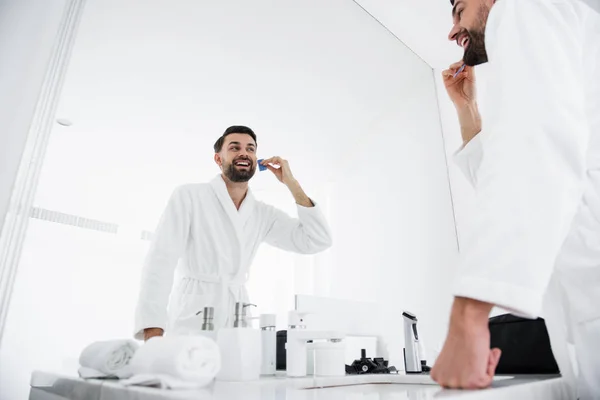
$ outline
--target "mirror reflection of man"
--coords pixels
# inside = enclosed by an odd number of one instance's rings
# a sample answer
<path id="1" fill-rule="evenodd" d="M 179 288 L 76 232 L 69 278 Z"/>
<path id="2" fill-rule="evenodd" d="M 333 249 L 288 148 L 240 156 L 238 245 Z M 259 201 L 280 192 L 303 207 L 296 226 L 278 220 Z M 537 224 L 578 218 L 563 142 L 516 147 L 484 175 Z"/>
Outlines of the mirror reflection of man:
<path id="1" fill-rule="evenodd" d="M 600 0 L 451 0 L 454 25 L 448 38 L 464 49 L 464 59 L 443 72 L 446 88 L 457 110 L 464 144 L 457 156 L 457 161 L 476 190 L 476 200 L 471 213 L 472 222 L 461 245 L 461 261 L 453 293 L 455 297 L 446 341 L 432 372 L 432 378 L 445 387 L 470 389 L 490 386 L 501 354 L 499 349 L 490 349 L 489 312 L 495 304 L 523 316 L 537 317 L 545 300 L 544 314 L 554 354 L 565 381 L 573 387 L 578 383 L 580 399 L 600 398 L 600 50 Z M 474 66 L 488 61 L 489 80 L 486 93 L 486 112 L 480 116 L 476 100 Z M 567 339 L 575 344 L 579 378 L 575 383 L 567 347 Z"/>
<path id="2" fill-rule="evenodd" d="M 208 305 L 215 308 L 215 329 L 232 325 L 234 306 L 237 301 L 245 302 L 249 300 L 245 286 L 253 259 L 260 244 L 264 242 L 284 250 L 304 254 L 314 254 L 329 248 L 332 242 L 330 229 L 319 206 L 309 198 L 293 175 L 288 162 L 280 157 L 267 158 L 261 163 L 282 183 L 289 189 L 297 205 L 298 218 L 293 218 L 276 208 L 255 199 L 248 184 L 257 169 L 257 137 L 249 127 L 232 125 L 214 144 L 214 160 L 222 172 L 208 183 L 183 185 L 174 191 L 162 216 L 144 263 L 135 321 L 135 337 L 144 340 L 167 333 L 192 333 L 200 331 L 203 317 L 196 314 Z M 183 277 L 171 294 L 175 269 L 179 261 Z M 171 302 L 167 313 L 170 295 Z"/>

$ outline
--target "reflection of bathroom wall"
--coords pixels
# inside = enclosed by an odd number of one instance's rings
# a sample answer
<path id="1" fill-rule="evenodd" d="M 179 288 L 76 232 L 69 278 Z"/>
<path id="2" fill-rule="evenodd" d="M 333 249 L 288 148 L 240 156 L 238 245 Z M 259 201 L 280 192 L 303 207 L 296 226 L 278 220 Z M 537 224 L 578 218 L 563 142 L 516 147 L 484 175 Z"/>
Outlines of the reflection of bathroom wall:
<path id="1" fill-rule="evenodd" d="M 393 108 L 381 114 L 348 155 L 347 169 L 353 171 L 342 176 L 336 181 L 332 206 L 336 241 L 333 248 L 334 268 L 333 294 L 340 297 L 368 301 L 376 300 L 385 311 L 390 360 L 401 369 L 403 337 L 401 313 L 404 309 L 415 313 L 419 319 L 420 334 L 428 348 L 437 348 L 444 337 L 451 299 L 450 284 L 458 252 L 443 140 L 438 111 L 436 90 L 432 70 L 418 59 L 407 54 L 402 60 L 403 67 L 411 70 L 410 76 L 399 74 L 385 78 L 402 88 L 398 93 L 410 93 L 410 96 L 398 96 Z"/>
<path id="2" fill-rule="evenodd" d="M 373 140 L 383 133 L 373 125 L 387 121 L 410 130 L 402 119 L 420 109 L 435 110 L 435 102 L 427 103 L 419 86 L 428 75 L 427 68 L 412 53 L 353 2 L 308 0 L 290 5 L 286 2 L 229 0 L 216 2 L 140 0 L 88 0 L 58 109 L 58 116 L 73 121 L 72 127 L 54 126 L 35 199 L 36 208 L 120 226 L 117 234 L 32 219 L 18 273 L 1 356 L 11 370 L 0 370 L 0 387 L 14 398 L 24 398 L 31 369 L 74 371 L 77 352 L 91 340 L 130 336 L 141 264 L 148 242 L 140 239 L 139 232 L 151 232 L 173 187 L 183 183 L 205 181 L 216 175 L 211 144 L 229 124 L 247 124 L 258 132 L 260 156 L 281 155 L 289 160 L 294 173 L 309 195 L 329 211 L 337 245 L 346 243 L 360 261 L 369 253 L 341 232 L 359 231 L 354 203 L 357 190 L 366 198 L 371 182 L 365 174 L 381 150 Z M 313 257 L 295 256 L 264 246 L 257 255 L 249 288 L 261 310 L 282 314 L 293 306 L 293 292 L 333 296 L 339 283 L 334 250 Z M 293 201 L 282 185 L 266 171 L 252 181 L 259 198 L 295 214 Z M 406 136 L 418 147 L 430 143 L 432 117 L 428 119 L 422 135 Z M 436 149 L 432 149 L 433 164 L 437 166 Z M 348 262 L 348 277 L 355 271 Z M 346 196 L 344 204 L 332 200 Z M 270 292 L 268 286 L 277 282 L 276 289 Z M 371 200 L 383 196 L 375 191 Z"/>
<path id="3" fill-rule="evenodd" d="M 12 191 L 13 185 L 41 87 L 66 2 L 65 0 L 49 1 L 40 0 L 25 2 L 17 0 L 2 1 L 0 12 L 0 52 L 2 60 L 0 64 L 0 125 L 2 132 L 0 136 L 0 230 L 1 230 Z"/>
<path id="4" fill-rule="evenodd" d="M 0 356 L 3 368 L 10 365 L 11 369 L 2 372 L 2 394 L 25 394 L 30 373 L 35 369 L 61 371 L 71 375 L 75 373 L 80 350 L 89 343 L 99 339 L 132 337 L 134 308 L 136 303 L 141 264 L 149 243 L 138 235 L 121 234 L 115 225 L 78 218 L 73 215 L 58 214 L 42 209 L 35 209 L 30 224 L 16 283 Z M 297 256 L 263 245 L 256 257 L 248 287 L 252 300 L 259 305 L 258 312 L 273 312 L 278 314 L 278 323 L 285 324 L 287 311 L 293 308 L 294 276 L 294 261 Z M 293 215 L 294 203 L 285 192 L 260 192 L 256 193 L 259 199 L 269 198 L 271 203 Z"/>
<path id="5" fill-rule="evenodd" d="M 41 0 L 33 1 L 7 0 L 1 2 L 0 15 L 0 98 L 0 233 L 4 226 L 18 170 L 32 124 L 32 120 L 40 95 L 52 54 L 56 52 L 55 46 L 58 41 L 59 28 L 65 28 L 63 17 L 68 1 L 64 0 L 48 1 Z M 17 369 L 23 357 L 27 357 L 29 353 L 19 354 L 18 359 L 10 359 L 2 352 L 0 356 L 0 399 L 25 398 L 28 388 L 28 379 L 15 382 Z M 3 255 L 4 248 L 0 250 L 3 260 L 0 270 L 0 303 L 2 317 L 4 317 L 4 307 L 9 305 L 7 320 L 0 321 L 0 330 L 2 334 L 1 351 L 12 344 L 3 325 L 13 313 L 15 302 L 9 303 L 10 288 L 12 273 Z M 38 332 L 25 319 L 24 331 L 18 335 L 17 340 L 21 341 L 35 331 L 38 337 L 46 332 Z M 63 40 L 61 50 L 69 48 Z M 29 293 L 30 298 L 36 293 Z M 28 316 L 22 315 L 23 320 Z"/>
<path id="6" fill-rule="evenodd" d="M 82 347 L 99 338 L 131 337 L 133 308 L 137 295 L 141 262 L 149 242 L 114 234 L 31 218 L 16 279 L 0 354 L 2 365 L 0 384 L 7 399 L 27 397 L 29 375 L 35 369 L 61 371 L 73 374 L 76 370 L 78 354 Z"/>

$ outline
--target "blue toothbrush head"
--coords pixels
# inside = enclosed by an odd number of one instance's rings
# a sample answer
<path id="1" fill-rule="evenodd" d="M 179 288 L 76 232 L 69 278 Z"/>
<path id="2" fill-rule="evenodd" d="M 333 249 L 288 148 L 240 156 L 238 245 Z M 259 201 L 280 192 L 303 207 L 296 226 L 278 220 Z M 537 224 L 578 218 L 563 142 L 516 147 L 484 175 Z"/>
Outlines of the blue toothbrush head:
<path id="1" fill-rule="evenodd" d="M 264 160 L 265 159 L 261 159 L 257 160 L 257 161 L 259 169 L 259 171 L 263 171 L 267 170 L 267 167 L 261 164 Z"/>

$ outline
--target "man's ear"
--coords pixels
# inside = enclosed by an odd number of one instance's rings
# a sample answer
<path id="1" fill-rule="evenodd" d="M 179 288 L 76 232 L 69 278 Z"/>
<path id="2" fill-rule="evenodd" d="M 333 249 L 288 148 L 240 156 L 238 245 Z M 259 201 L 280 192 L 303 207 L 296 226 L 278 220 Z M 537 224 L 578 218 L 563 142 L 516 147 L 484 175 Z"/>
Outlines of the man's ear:
<path id="1" fill-rule="evenodd" d="M 222 159 L 219 153 L 215 153 L 214 158 L 215 163 L 220 167 L 222 167 Z"/>

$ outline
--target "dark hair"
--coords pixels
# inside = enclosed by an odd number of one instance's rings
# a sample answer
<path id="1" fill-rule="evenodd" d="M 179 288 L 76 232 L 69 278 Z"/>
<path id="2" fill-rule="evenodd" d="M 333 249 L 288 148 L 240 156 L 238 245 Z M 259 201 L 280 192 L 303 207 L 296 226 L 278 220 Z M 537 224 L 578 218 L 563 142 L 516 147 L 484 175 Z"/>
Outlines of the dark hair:
<path id="1" fill-rule="evenodd" d="M 216 141 L 214 145 L 214 149 L 215 153 L 219 153 L 221 151 L 226 137 L 231 134 L 246 134 L 252 137 L 252 138 L 257 144 L 257 139 L 256 135 L 253 130 L 248 127 L 244 126 L 231 126 L 226 129 L 222 136 Z"/>
<path id="2" fill-rule="evenodd" d="M 450 0 L 451 5 L 454 6 L 455 0 Z"/>

